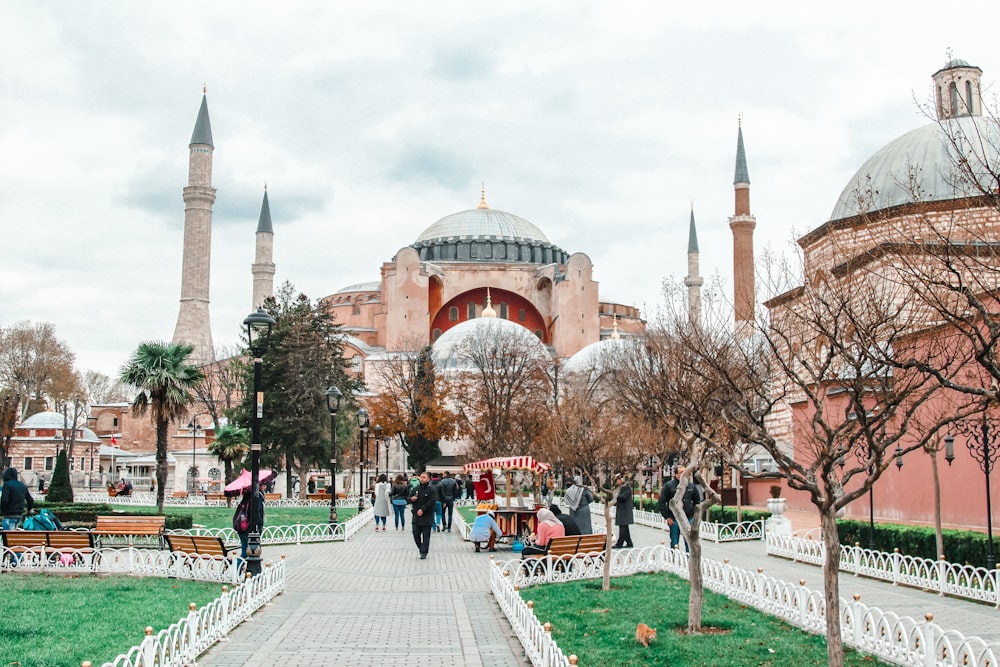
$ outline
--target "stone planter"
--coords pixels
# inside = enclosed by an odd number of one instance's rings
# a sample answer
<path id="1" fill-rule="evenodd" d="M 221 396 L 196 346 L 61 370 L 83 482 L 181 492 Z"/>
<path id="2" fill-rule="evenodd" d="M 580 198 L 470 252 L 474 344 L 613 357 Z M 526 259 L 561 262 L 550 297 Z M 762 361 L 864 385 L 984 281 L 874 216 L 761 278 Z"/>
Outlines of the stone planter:
<path id="1" fill-rule="evenodd" d="M 765 532 L 780 535 L 792 535 L 791 521 L 783 515 L 787 508 L 787 499 L 779 497 L 777 498 L 769 498 L 767 501 L 767 507 L 772 516 L 765 521 Z"/>

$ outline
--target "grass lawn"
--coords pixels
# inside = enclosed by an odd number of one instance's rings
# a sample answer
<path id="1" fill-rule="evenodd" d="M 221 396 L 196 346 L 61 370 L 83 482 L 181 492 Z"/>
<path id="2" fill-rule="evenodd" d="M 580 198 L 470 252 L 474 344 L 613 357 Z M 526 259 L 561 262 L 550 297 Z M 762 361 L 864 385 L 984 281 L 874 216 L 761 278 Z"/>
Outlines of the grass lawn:
<path id="1" fill-rule="evenodd" d="M 73 576 L 7 573 L 0 577 L 4 600 L 0 636 L 0 664 L 27 667 L 78 667 L 84 659 L 96 665 L 108 662 L 142 641 L 145 627 L 150 625 L 157 631 L 165 629 L 186 615 L 191 601 L 200 608 L 221 595 L 221 584 L 170 579 L 117 576 Z"/>
<path id="2" fill-rule="evenodd" d="M 327 523 L 329 519 L 329 505 L 310 507 L 267 507 L 265 511 L 265 526 L 295 525 L 296 523 L 309 524 Z M 209 528 L 231 528 L 235 506 L 235 502 L 232 508 L 222 507 L 190 506 L 164 506 L 165 513 L 175 515 L 191 515 L 194 523 Z M 338 507 L 338 521 L 344 522 L 357 515 L 357 509 Z M 156 514 L 156 506 L 137 506 L 127 508 L 131 512 L 149 514 Z"/>
<path id="3" fill-rule="evenodd" d="M 583 665 L 620 666 L 679 666 L 772 667 L 780 665 L 827 665 L 825 637 L 807 633 L 770 616 L 706 590 L 702 625 L 723 631 L 693 636 L 686 633 L 689 587 L 685 579 L 662 573 L 611 579 L 611 591 L 602 592 L 600 579 L 536 586 L 520 590 L 522 598 L 534 601 L 534 610 L 539 621 L 552 623 L 552 635 L 566 655 L 576 654 Z M 636 626 L 640 621 L 658 630 L 658 638 L 647 649 L 635 640 Z M 849 650 L 844 664 L 855 667 L 887 664 L 870 657 Z"/>

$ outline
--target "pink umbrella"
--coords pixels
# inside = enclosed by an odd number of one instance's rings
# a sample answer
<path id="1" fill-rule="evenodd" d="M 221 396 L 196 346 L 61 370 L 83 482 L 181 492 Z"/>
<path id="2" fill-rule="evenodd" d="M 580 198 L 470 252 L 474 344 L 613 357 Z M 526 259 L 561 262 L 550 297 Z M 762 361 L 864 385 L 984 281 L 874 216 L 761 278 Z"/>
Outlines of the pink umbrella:
<path id="1" fill-rule="evenodd" d="M 234 496 L 242 494 L 251 484 L 251 471 L 243 469 L 238 477 L 232 482 L 227 485 L 224 490 L 227 496 Z M 275 475 L 274 471 L 267 469 L 260 469 L 258 476 L 259 483 L 269 482 Z"/>

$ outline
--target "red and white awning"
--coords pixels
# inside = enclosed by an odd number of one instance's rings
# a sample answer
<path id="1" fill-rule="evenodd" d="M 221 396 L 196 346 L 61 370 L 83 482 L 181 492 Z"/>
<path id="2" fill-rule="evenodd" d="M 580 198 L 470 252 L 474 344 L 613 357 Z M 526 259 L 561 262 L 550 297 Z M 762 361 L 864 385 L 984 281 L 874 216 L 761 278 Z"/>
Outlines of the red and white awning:
<path id="1" fill-rule="evenodd" d="M 515 457 L 503 457 L 493 458 L 465 464 L 463 467 L 463 471 L 500 469 L 505 471 L 510 470 L 526 470 L 538 473 L 542 473 L 547 471 L 551 468 L 550 464 L 537 461 L 532 456 L 517 456 Z"/>

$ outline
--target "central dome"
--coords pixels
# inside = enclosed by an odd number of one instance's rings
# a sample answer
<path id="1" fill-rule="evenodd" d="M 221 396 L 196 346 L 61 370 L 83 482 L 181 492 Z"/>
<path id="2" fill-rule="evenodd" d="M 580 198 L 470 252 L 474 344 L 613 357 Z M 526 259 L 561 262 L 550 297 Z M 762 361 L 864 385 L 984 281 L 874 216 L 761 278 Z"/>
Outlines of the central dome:
<path id="1" fill-rule="evenodd" d="M 495 209 L 483 208 L 475 208 L 445 216 L 426 229 L 417 239 L 416 243 L 441 239 L 466 239 L 471 238 L 489 240 L 527 240 L 548 243 L 548 239 L 536 225 L 516 215 Z"/>

